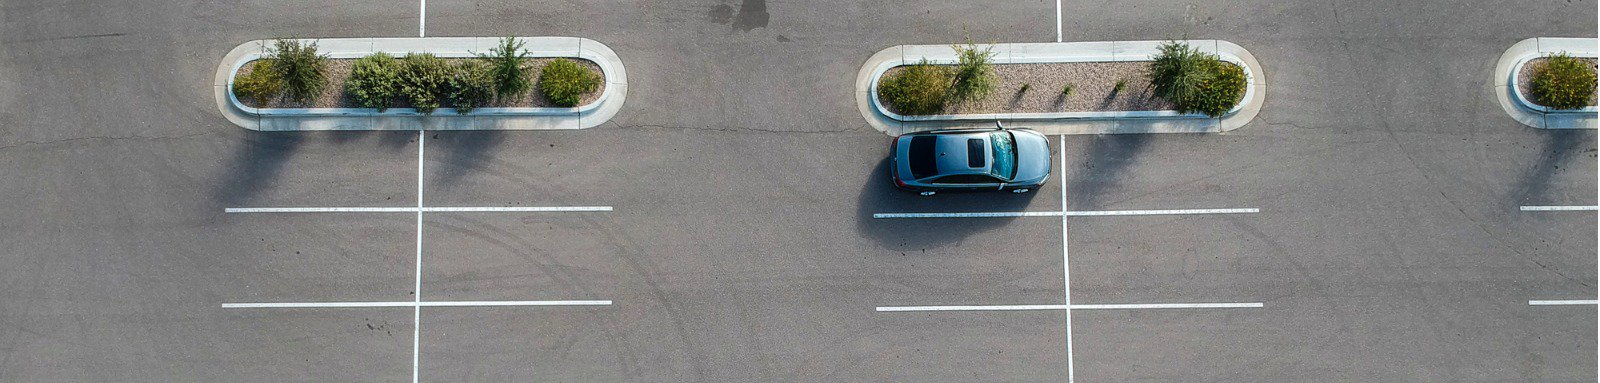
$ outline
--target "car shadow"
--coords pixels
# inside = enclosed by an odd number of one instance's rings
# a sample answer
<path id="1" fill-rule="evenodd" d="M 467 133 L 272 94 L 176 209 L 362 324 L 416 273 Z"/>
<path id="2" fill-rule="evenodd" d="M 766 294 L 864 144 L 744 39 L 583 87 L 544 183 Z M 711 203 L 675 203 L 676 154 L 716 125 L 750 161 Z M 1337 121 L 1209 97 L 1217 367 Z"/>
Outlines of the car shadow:
<path id="1" fill-rule="evenodd" d="M 873 169 L 866 179 L 858 199 L 856 228 L 858 232 L 877 241 L 880 245 L 893 250 L 922 250 L 961 241 L 970 235 L 990 230 L 1004 225 L 1017 218 L 943 218 L 877 219 L 872 215 L 878 213 L 989 212 L 1025 211 L 1038 193 L 1017 194 L 1006 192 L 941 193 L 933 196 L 923 196 L 901 190 L 894 186 L 889 175 L 890 160 L 884 157 Z"/>
<path id="2" fill-rule="evenodd" d="M 1540 147 L 1541 159 L 1525 172 L 1512 191 L 1511 199 L 1517 200 L 1519 204 L 1552 202 L 1547 200 L 1551 181 L 1557 173 L 1563 171 L 1562 167 L 1580 154 L 1583 144 L 1593 139 L 1585 136 L 1593 133 L 1584 131 L 1564 131 L 1551 130 L 1543 132 L 1544 138 Z"/>
<path id="3" fill-rule="evenodd" d="M 1123 135 L 1093 135 L 1086 154 L 1069 181 L 1068 199 L 1071 206 L 1081 208 L 1097 208 L 1098 198 L 1118 183 L 1118 179 L 1126 170 L 1137 162 L 1138 156 L 1146 145 L 1150 135 L 1146 134 L 1127 134 Z"/>

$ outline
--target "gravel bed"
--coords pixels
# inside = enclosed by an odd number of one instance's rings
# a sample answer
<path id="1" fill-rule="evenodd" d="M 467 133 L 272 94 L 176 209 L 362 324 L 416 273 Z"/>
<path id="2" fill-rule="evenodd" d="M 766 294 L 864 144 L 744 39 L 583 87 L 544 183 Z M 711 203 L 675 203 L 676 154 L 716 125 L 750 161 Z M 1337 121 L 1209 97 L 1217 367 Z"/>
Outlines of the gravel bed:
<path id="1" fill-rule="evenodd" d="M 1530 102 L 1537 103 L 1531 92 L 1531 81 L 1533 70 L 1536 66 L 1548 60 L 1549 59 L 1541 57 L 1530 60 L 1524 65 L 1518 73 L 1516 78 L 1522 97 Z M 1594 58 L 1577 58 L 1586 62 L 1592 67 L 1600 69 L 1600 61 Z M 1591 97 L 1586 105 L 1593 106 L 1597 105 L 1596 95 Z M 1600 93 L 1600 89 L 1597 89 L 1597 93 Z"/>
<path id="2" fill-rule="evenodd" d="M 985 99 L 947 104 L 944 114 L 1019 113 L 1173 110 L 1174 104 L 1153 95 L 1149 82 L 1149 61 L 1125 61 L 1121 62 L 1088 62 L 1021 64 L 995 64 L 997 83 L 995 90 Z M 885 71 L 884 77 L 905 70 L 905 65 Z M 1118 79 L 1126 81 L 1124 89 L 1119 92 L 1113 92 Z M 1063 95 L 1063 89 L 1068 83 L 1074 87 L 1071 95 Z M 1025 84 L 1029 87 L 1026 91 L 1021 90 Z"/>
<path id="3" fill-rule="evenodd" d="M 261 105 L 248 98 L 240 97 L 240 101 L 248 106 L 258 108 L 360 108 L 343 90 L 345 81 L 349 76 L 355 59 L 328 59 L 327 84 L 319 96 L 304 103 L 293 102 L 281 95 Z M 534 85 L 528 93 L 517 99 L 491 101 L 484 107 L 554 107 L 543 97 L 538 88 L 539 69 L 557 58 L 527 58 L 522 61 L 528 65 Z M 606 87 L 603 81 L 594 91 L 586 94 L 581 99 L 579 106 L 595 102 Z M 587 67 L 597 73 L 603 75 L 598 64 L 588 60 L 579 58 L 566 58 Z M 251 61 L 242 66 L 235 77 L 243 77 L 252 72 L 259 61 Z M 409 102 L 402 97 L 391 107 L 400 108 L 410 108 Z M 452 64 L 468 60 L 477 60 L 473 58 L 443 58 Z"/>

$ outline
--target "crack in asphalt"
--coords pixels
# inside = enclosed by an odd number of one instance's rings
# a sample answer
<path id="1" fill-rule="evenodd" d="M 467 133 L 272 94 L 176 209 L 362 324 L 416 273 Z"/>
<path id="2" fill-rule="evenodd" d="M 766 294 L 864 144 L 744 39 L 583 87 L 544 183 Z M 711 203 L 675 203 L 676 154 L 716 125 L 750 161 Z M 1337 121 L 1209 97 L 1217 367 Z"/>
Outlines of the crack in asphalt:
<path id="1" fill-rule="evenodd" d="M 191 134 L 172 136 L 143 136 L 139 135 L 123 136 L 91 136 L 70 138 L 54 140 L 36 141 L 29 140 L 11 144 L 4 145 L 0 145 L 0 150 L 10 149 L 29 146 L 44 146 L 85 141 L 104 140 L 112 141 L 131 140 L 148 140 L 157 141 L 186 139 L 205 135 L 209 133 L 195 133 Z"/>

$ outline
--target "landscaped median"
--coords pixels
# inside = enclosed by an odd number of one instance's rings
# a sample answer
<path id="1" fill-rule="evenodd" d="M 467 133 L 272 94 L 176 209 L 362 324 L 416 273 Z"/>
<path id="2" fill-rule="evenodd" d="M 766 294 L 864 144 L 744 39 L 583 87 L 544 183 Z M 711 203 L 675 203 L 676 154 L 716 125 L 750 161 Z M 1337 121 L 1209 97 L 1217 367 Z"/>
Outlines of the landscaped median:
<path id="1" fill-rule="evenodd" d="M 232 123 L 249 129 L 267 131 L 342 130 L 505 130 L 582 129 L 602 124 L 618 112 L 627 94 L 626 72 L 618 56 L 607 46 L 589 39 L 568 37 L 442 37 L 438 38 L 340 38 L 249 41 L 232 49 L 219 64 L 213 86 L 219 109 Z"/>
<path id="2" fill-rule="evenodd" d="M 1516 120 L 1528 126 L 1547 129 L 1597 129 L 1596 89 L 1596 61 L 1600 55 L 1594 38 L 1528 38 L 1513 45 L 1500 57 L 1492 80 L 1497 97 L 1503 109 Z"/>
<path id="3" fill-rule="evenodd" d="M 1265 78 L 1255 58 L 1240 46 L 1221 40 L 1180 40 L 1176 41 L 1138 41 L 937 45 L 903 45 L 885 49 L 871 56 L 857 74 L 856 85 L 857 106 L 871 125 L 889 135 L 945 128 L 993 126 L 995 121 L 1013 122 L 1012 126 L 1032 128 L 1047 134 L 1176 133 L 1223 132 L 1241 127 L 1255 117 L 1264 101 Z"/>

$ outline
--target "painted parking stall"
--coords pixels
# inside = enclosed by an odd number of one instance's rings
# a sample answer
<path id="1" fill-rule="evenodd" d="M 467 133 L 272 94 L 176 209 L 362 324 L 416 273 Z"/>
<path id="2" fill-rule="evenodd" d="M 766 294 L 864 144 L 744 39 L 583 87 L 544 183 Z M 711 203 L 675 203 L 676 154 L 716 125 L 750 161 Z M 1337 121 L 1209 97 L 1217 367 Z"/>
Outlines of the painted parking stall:
<path id="1" fill-rule="evenodd" d="M 1065 176 L 1060 176 L 1060 211 L 974 212 L 873 213 L 873 219 L 979 219 L 1025 217 L 1061 217 L 1063 280 L 1064 294 L 1062 303 L 993 305 L 933 305 L 911 306 L 881 306 L 874 308 L 877 313 L 933 312 L 993 312 L 1058 310 L 1066 312 L 1066 322 L 1064 326 L 1067 341 L 1065 347 L 1067 354 L 1067 382 L 1075 382 L 1072 336 L 1072 311 L 1081 310 L 1249 309 L 1264 308 L 1264 302 L 1166 302 L 1087 304 L 1074 304 L 1071 292 L 1069 217 L 1189 216 L 1227 214 L 1251 214 L 1260 213 L 1259 208 L 1225 208 L 1079 211 L 1066 210 L 1067 204 L 1066 193 L 1067 185 Z M 1060 150 L 1058 170 L 1064 172 L 1066 167 L 1065 150 Z M 1066 135 L 1058 135 L 1058 142 L 1065 144 Z"/>
<path id="2" fill-rule="evenodd" d="M 614 305 L 612 300 L 531 300 L 509 301 L 428 301 L 423 299 L 422 273 L 424 265 L 423 236 L 423 218 L 425 213 L 600 213 L 613 211 L 612 206 L 558 206 L 524 207 L 488 206 L 476 207 L 430 207 L 425 204 L 426 131 L 419 130 L 417 138 L 417 195 L 416 206 L 396 207 L 235 207 L 225 208 L 225 213 L 239 215 L 264 214 L 382 214 L 405 213 L 415 214 L 415 268 L 413 301 L 351 302 L 230 302 L 219 305 L 224 309 L 366 309 L 409 308 L 413 310 L 412 359 L 412 382 L 418 382 L 422 373 L 421 347 L 422 307 L 439 308 L 525 307 L 589 307 Z"/>

